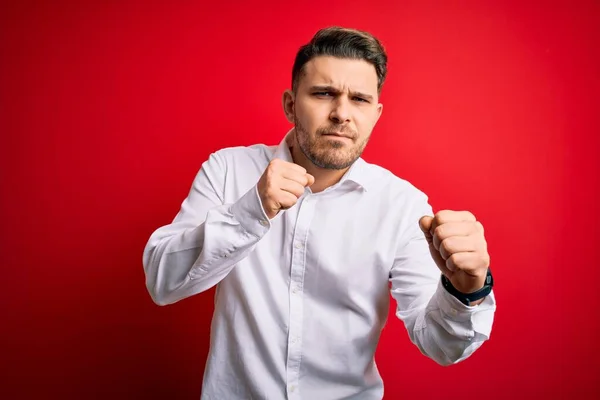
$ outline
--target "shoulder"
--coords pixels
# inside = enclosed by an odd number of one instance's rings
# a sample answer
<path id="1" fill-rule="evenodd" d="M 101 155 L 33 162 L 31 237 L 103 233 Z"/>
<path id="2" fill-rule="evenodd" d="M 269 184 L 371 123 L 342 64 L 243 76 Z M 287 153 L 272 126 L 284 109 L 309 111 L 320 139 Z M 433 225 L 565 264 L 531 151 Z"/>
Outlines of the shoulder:
<path id="1" fill-rule="evenodd" d="M 247 166 L 268 164 L 269 161 L 277 146 L 271 146 L 263 144 L 253 144 L 255 145 L 243 146 L 236 146 L 223 148 L 211 153 L 207 162 L 207 163 L 224 170 L 230 169 L 234 167 L 243 168 Z"/>
<path id="2" fill-rule="evenodd" d="M 393 199 L 397 202 L 399 198 L 409 200 L 410 202 L 417 201 L 427 201 L 428 197 L 424 191 L 418 187 L 407 178 L 401 177 L 389 170 L 381 166 L 375 164 L 369 163 L 365 161 L 363 165 L 367 175 L 370 186 L 375 193 L 385 199 Z"/>
<path id="3" fill-rule="evenodd" d="M 420 230 L 418 222 L 424 215 L 434 215 L 428 196 L 424 191 L 408 179 L 397 175 L 390 170 L 374 164 L 368 164 L 364 167 L 368 168 L 370 179 L 370 188 L 367 192 L 373 204 L 373 208 L 383 223 L 390 223 L 394 225 L 399 243 L 404 243 L 405 239 L 420 235 Z"/>

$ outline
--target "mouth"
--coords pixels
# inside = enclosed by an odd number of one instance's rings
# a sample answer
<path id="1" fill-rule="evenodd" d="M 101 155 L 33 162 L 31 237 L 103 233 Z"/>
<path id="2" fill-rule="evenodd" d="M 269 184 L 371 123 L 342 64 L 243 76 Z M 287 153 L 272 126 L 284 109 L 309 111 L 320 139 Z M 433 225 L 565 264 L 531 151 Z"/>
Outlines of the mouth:
<path id="1" fill-rule="evenodd" d="M 323 135 L 325 136 L 334 137 L 351 140 L 353 139 L 348 135 L 338 132 L 332 132 L 334 133 L 329 133 Z"/>

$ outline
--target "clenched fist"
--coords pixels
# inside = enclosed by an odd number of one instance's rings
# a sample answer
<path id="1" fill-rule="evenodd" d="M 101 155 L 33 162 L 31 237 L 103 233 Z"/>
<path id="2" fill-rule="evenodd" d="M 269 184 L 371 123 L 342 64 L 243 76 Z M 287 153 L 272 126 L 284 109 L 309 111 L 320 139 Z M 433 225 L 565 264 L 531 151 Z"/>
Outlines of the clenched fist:
<path id="1" fill-rule="evenodd" d="M 430 253 L 440 270 L 450 281 L 455 288 L 463 293 L 472 293 L 483 287 L 490 262 L 490 257 L 487 250 L 487 243 L 484 236 L 484 230 L 482 225 L 469 211 L 459 211 L 443 210 L 432 216 L 425 216 L 420 219 L 419 224 L 429 244 Z"/>
<path id="2" fill-rule="evenodd" d="M 297 201 L 305 191 L 305 187 L 312 185 L 315 180 L 313 176 L 307 173 L 306 169 L 294 163 L 287 162 L 280 159 L 273 159 L 268 166 L 259 180 L 257 186 L 261 201 L 266 214 L 269 219 L 273 218 L 282 210 L 288 209 L 295 205 Z"/>

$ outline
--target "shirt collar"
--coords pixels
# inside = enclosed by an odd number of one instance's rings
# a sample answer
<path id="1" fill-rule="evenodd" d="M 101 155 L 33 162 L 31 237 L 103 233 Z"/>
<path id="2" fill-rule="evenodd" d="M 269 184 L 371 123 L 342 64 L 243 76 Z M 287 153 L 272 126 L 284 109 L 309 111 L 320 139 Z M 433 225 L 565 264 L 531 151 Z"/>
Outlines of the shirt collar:
<path id="1" fill-rule="evenodd" d="M 341 179 L 339 185 L 343 184 L 347 181 L 352 182 L 367 191 L 371 182 L 370 181 L 368 175 L 368 163 L 360 156 L 351 166 Z M 293 143 L 294 139 L 294 129 L 292 128 L 287 133 L 273 153 L 271 159 L 277 158 L 289 162 L 294 162 L 290 151 L 290 147 Z"/>

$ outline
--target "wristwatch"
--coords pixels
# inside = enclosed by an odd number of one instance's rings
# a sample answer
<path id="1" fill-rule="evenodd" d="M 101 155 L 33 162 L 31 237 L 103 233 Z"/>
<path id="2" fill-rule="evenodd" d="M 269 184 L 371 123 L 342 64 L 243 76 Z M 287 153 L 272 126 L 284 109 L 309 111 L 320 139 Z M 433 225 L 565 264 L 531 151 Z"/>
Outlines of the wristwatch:
<path id="1" fill-rule="evenodd" d="M 472 293 L 463 293 L 459 291 L 453 286 L 448 278 L 443 274 L 441 276 L 441 282 L 444 288 L 452 295 L 464 304 L 470 306 L 472 302 L 479 300 L 485 297 L 491 293 L 494 282 L 490 267 L 488 268 L 484 286 L 480 289 Z"/>

